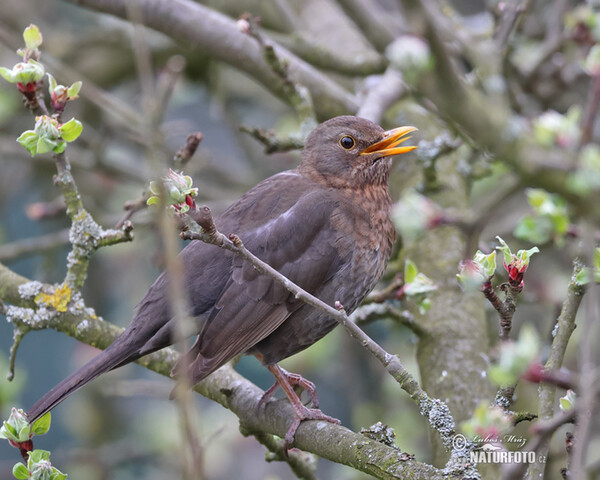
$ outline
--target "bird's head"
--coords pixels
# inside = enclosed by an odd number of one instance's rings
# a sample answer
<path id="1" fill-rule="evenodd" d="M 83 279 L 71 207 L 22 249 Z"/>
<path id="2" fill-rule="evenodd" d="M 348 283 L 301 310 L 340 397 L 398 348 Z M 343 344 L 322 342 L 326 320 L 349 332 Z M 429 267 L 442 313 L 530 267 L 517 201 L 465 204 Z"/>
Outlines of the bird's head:
<path id="1" fill-rule="evenodd" d="M 322 123 L 308 135 L 302 154 L 302 161 L 299 168 L 304 173 L 334 187 L 348 187 L 353 188 L 387 182 L 391 165 L 391 156 L 405 153 L 414 150 L 417 146 L 401 146 L 399 145 L 410 138 L 409 134 L 417 129 L 414 127 L 400 127 L 386 132 L 378 125 L 368 120 L 352 116 L 339 116 Z"/>

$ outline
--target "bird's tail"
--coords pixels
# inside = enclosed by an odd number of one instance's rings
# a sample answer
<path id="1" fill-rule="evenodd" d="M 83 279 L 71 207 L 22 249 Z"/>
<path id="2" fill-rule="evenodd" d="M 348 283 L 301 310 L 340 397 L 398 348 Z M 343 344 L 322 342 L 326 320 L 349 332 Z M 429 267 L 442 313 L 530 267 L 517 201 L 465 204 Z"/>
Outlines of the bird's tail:
<path id="1" fill-rule="evenodd" d="M 52 409 L 64 400 L 71 394 L 100 375 L 111 370 L 116 367 L 133 361 L 139 357 L 137 353 L 137 348 L 132 352 L 132 347 L 122 336 L 117 339 L 105 350 L 99 354 L 53 388 L 34 404 L 27 413 L 28 418 L 31 423 Z"/>

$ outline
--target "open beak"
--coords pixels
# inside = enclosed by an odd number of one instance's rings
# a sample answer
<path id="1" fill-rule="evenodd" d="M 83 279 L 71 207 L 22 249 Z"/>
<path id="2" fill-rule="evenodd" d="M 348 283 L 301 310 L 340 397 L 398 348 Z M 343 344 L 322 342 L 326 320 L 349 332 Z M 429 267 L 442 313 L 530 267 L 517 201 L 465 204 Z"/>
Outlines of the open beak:
<path id="1" fill-rule="evenodd" d="M 419 147 L 416 146 L 398 146 L 402 143 L 411 138 L 411 136 L 405 136 L 408 134 L 417 130 L 417 128 L 410 126 L 405 126 L 386 131 L 383 139 L 371 145 L 359 153 L 360 155 L 377 154 L 383 157 L 402 154 L 409 152 Z"/>

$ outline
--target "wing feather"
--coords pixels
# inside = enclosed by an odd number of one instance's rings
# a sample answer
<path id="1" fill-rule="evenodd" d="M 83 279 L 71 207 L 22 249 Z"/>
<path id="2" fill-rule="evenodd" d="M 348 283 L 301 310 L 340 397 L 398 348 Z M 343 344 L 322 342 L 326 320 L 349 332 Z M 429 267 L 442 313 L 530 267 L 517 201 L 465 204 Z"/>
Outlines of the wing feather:
<path id="1" fill-rule="evenodd" d="M 336 234 L 330 222 L 333 205 L 326 190 L 314 188 L 298 189 L 298 185 L 288 185 L 284 182 L 279 182 L 264 192 L 250 192 L 224 214 L 217 224 L 222 233 L 237 233 L 248 249 L 290 279 L 311 293 L 317 292 L 348 259 L 350 252 L 340 253 L 336 248 Z M 272 333 L 295 311 L 303 305 L 280 284 L 269 277 L 261 274 L 249 263 L 234 255 L 231 259 L 231 275 L 209 314 L 203 330 L 186 358 L 191 359 L 192 377 L 197 382 L 238 354 L 245 352 Z M 260 212 L 268 212 L 267 218 L 260 219 Z M 269 197 L 275 208 L 269 208 Z"/>

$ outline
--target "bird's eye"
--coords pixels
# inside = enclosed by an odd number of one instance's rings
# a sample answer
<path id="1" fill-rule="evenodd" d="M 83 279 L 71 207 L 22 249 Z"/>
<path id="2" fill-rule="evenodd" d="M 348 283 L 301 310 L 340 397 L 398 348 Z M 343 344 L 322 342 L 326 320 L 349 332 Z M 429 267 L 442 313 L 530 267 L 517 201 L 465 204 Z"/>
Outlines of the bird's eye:
<path id="1" fill-rule="evenodd" d="M 339 143 L 344 149 L 348 150 L 352 149 L 355 145 L 355 141 L 353 137 L 346 135 L 347 136 L 343 136 L 340 140 Z"/>

